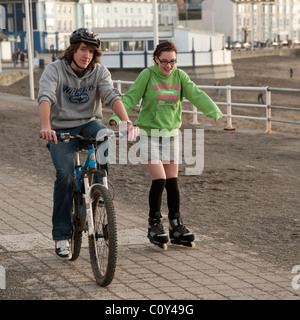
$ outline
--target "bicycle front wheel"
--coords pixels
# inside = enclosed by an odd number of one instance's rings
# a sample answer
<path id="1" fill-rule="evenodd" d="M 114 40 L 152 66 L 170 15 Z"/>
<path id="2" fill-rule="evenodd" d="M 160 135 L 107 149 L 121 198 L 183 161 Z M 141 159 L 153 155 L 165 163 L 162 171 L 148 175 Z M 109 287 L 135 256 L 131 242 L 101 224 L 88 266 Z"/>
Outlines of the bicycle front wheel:
<path id="1" fill-rule="evenodd" d="M 73 196 L 73 200 L 72 221 L 73 228 L 72 232 L 71 245 L 72 256 L 71 260 L 76 260 L 79 256 L 81 250 L 82 238 L 82 226 L 81 228 L 82 223 L 80 217 L 79 209 L 80 203 L 80 198 L 81 196 L 79 192 L 74 192 Z"/>
<path id="2" fill-rule="evenodd" d="M 117 232 L 115 214 L 113 204 L 108 190 L 103 185 L 96 185 L 91 192 L 93 213 L 94 217 L 95 236 L 89 236 L 89 246 L 92 269 L 97 283 L 101 286 L 107 286 L 112 282 L 114 275 L 116 266 L 117 254 Z"/>

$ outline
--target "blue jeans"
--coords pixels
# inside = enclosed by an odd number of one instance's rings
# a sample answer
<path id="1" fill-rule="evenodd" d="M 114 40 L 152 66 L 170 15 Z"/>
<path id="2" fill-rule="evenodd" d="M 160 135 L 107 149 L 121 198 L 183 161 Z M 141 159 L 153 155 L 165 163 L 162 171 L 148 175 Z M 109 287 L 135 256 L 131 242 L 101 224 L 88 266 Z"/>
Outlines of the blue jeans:
<path id="1" fill-rule="evenodd" d="M 56 172 L 56 179 L 54 184 L 53 207 L 52 225 L 53 223 L 52 235 L 54 240 L 63 240 L 71 238 L 72 226 L 71 216 L 73 205 L 73 192 L 75 180 L 74 177 L 74 166 L 76 146 L 76 140 L 72 140 L 68 143 L 60 142 L 56 144 L 50 142 L 50 151 L 52 159 Z M 72 134 L 79 134 L 87 138 L 94 138 L 99 130 L 107 128 L 99 121 L 95 120 L 78 127 L 65 129 L 56 130 L 57 133 L 68 132 Z M 101 164 L 101 169 L 105 169 L 108 171 L 107 163 L 102 165 Z"/>

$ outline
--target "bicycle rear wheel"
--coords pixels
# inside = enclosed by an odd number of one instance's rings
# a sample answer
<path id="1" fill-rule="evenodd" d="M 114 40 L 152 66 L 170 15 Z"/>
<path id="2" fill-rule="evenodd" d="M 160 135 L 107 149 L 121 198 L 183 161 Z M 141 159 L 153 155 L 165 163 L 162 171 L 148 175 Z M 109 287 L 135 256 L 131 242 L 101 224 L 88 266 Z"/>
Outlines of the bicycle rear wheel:
<path id="1" fill-rule="evenodd" d="M 92 269 L 97 283 L 101 286 L 108 286 L 113 279 L 116 267 L 117 253 L 117 232 L 114 208 L 109 192 L 103 185 L 96 185 L 91 192 L 93 213 L 94 217 L 95 236 L 89 236 L 89 246 Z"/>

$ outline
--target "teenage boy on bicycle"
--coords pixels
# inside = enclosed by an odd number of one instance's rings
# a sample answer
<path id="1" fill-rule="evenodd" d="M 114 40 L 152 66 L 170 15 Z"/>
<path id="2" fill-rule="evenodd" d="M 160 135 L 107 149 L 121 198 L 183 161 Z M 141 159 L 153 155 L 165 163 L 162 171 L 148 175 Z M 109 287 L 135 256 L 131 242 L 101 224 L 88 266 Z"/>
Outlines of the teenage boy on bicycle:
<path id="1" fill-rule="evenodd" d="M 70 45 L 58 60 L 47 65 L 40 79 L 38 99 L 39 107 L 39 115 L 41 128 L 40 133 L 43 139 L 50 141 L 50 151 L 53 163 L 56 170 L 56 180 L 54 186 L 53 213 L 52 220 L 53 226 L 52 235 L 55 242 L 55 252 L 61 259 L 71 259 L 69 244 L 72 229 L 71 214 L 73 198 L 74 174 L 74 155 L 77 141 L 73 140 L 68 143 L 57 142 L 56 133 L 67 132 L 81 135 L 88 138 L 94 138 L 99 130 L 107 128 L 101 123 L 102 113 L 100 94 L 104 105 L 111 107 L 121 120 L 128 122 L 127 132 L 134 130 L 122 102 L 121 94 L 114 88 L 110 73 L 104 65 L 99 64 L 102 54 L 100 50 L 100 39 L 92 32 L 87 29 L 81 28 L 72 33 L 70 39 Z"/>

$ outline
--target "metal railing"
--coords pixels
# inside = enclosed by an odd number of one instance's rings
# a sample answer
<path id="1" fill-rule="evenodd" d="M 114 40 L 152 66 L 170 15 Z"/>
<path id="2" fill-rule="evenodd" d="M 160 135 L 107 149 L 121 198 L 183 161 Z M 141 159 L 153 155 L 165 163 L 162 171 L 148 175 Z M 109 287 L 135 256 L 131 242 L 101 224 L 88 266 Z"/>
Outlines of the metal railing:
<path id="1" fill-rule="evenodd" d="M 296 107 L 276 106 L 271 104 L 271 93 L 276 91 L 279 92 L 293 92 L 300 93 L 300 89 L 285 88 L 265 87 L 260 86 L 258 87 L 234 86 L 229 85 L 225 86 L 203 85 L 197 85 L 198 89 L 203 89 L 224 90 L 226 93 L 226 97 L 225 101 L 215 101 L 216 104 L 226 106 L 227 113 L 222 113 L 227 119 L 227 124 L 224 130 L 235 130 L 232 124 L 232 118 L 239 118 L 253 120 L 260 120 L 265 121 L 266 127 L 265 133 L 270 134 L 275 133 L 272 129 L 272 122 L 279 122 L 283 123 L 300 125 L 300 121 L 292 121 L 285 119 L 278 119 L 272 118 L 271 111 L 273 109 L 279 109 L 289 111 L 300 111 L 300 106 Z M 265 95 L 266 99 L 266 104 L 254 104 L 238 102 L 232 102 L 231 92 L 234 90 L 254 91 L 258 92 L 262 91 Z M 255 116 L 233 114 L 232 107 L 260 108 L 265 109 L 264 116 L 259 117 Z M 196 125 L 199 124 L 198 119 L 198 115 L 204 114 L 194 106 L 192 106 L 192 110 L 184 110 L 182 107 L 182 113 L 190 113 L 193 115 L 193 119 L 192 124 Z M 115 80 L 114 83 L 116 83 L 118 91 L 122 93 L 122 84 L 127 84 L 132 85 L 134 81 L 127 81 Z M 189 101 L 185 100 L 182 102 L 185 103 Z"/>

